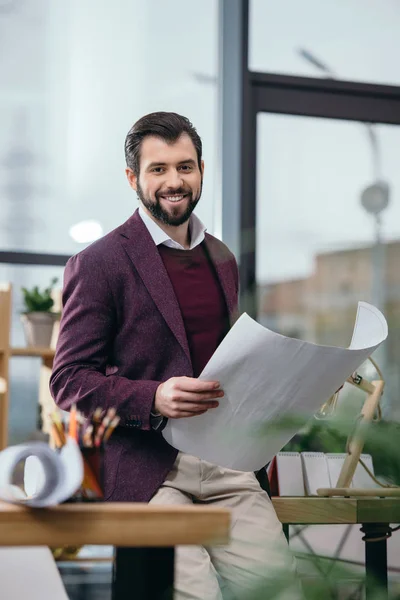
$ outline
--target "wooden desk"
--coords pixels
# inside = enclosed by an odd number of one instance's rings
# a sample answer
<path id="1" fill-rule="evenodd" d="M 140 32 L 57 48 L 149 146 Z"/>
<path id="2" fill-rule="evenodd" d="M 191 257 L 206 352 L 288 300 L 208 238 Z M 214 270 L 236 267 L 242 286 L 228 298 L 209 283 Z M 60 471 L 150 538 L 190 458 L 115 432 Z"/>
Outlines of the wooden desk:
<path id="1" fill-rule="evenodd" d="M 273 498 L 273 503 L 279 519 L 287 529 L 289 524 L 358 524 L 362 525 L 361 530 L 364 534 L 365 548 L 366 584 L 366 599 L 375 597 L 374 582 L 378 581 L 386 592 L 386 598 L 388 585 L 387 572 L 387 538 L 390 533 L 389 524 L 394 523 L 400 523 L 400 498 L 311 498 Z"/>
<path id="2" fill-rule="evenodd" d="M 87 544 L 112 545 L 116 546 L 113 574 L 113 600 L 131 600 L 133 594 L 139 600 L 172 599 L 174 560 L 174 546 L 179 545 L 217 545 L 229 542 L 230 511 L 218 508 L 194 506 L 165 507 L 131 503 L 94 503 L 66 504 L 47 509 L 31 509 L 0 502 L 0 546 L 21 546 L 44 545 L 55 547 L 65 545 L 79 546 Z"/>
<path id="3" fill-rule="evenodd" d="M 133 588 L 138 599 L 157 600 L 173 582 L 174 545 L 191 544 L 197 545 L 227 543 L 229 535 L 229 511 L 210 507 L 165 507 L 141 504 L 119 503 L 67 504 L 48 509 L 32 509 L 0 503 L 0 546 L 22 546 L 37 545 L 60 546 L 66 545 L 77 546 L 88 544 L 101 545 L 114 545 L 116 549 L 113 577 L 113 600 L 123 600 L 131 597 Z M 400 523 L 400 498 L 273 498 L 273 503 L 279 519 L 285 526 L 301 524 L 360 524 L 367 540 L 376 537 L 385 538 L 375 542 L 366 541 L 366 598 L 372 597 L 373 579 L 378 579 L 387 590 L 387 566 L 386 537 L 390 523 Z M 154 569 L 160 577 L 154 578 Z"/>

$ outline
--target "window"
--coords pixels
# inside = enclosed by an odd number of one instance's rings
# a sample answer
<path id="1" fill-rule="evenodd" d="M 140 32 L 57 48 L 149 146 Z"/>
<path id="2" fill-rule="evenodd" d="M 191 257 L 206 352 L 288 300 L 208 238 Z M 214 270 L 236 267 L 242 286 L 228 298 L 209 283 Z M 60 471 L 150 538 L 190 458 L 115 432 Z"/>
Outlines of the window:
<path id="1" fill-rule="evenodd" d="M 114 5 L 104 0 L 97 2 L 17 2 L 12 12 L 0 13 L 0 39 L 7 44 L 8 52 L 3 52 L 0 61 L 0 125 L 2 133 L 0 141 L 0 210 L 2 217 L 0 228 L 0 249 L 72 254 L 84 247 L 69 236 L 70 227 L 80 221 L 93 219 L 100 222 L 105 234 L 126 220 L 137 206 L 136 196 L 126 183 L 123 147 L 125 135 L 135 120 L 152 111 L 161 110 L 180 112 L 191 119 L 203 140 L 206 166 L 203 196 L 197 212 L 212 233 L 217 136 L 217 0 L 210 0 L 200 8 L 195 0 L 147 0 L 122 0 Z M 196 16 L 187 27 L 178 20 L 181 14 Z"/>
<path id="2" fill-rule="evenodd" d="M 370 141 L 365 124 L 344 121 L 268 114 L 259 114 L 258 119 L 257 201 L 257 278 L 259 290 L 258 319 L 265 325 L 282 333 L 295 329 L 302 331 L 302 338 L 325 344 L 349 345 L 358 301 L 363 300 L 377 304 L 373 283 L 376 272 L 374 218 L 364 210 L 360 201 L 363 190 L 375 180 L 376 172 Z M 380 273 L 385 301 L 384 310 L 393 339 L 399 338 L 400 272 L 397 266 L 400 260 L 400 174 L 396 164 L 397 148 L 400 138 L 400 127 L 379 125 L 374 128 L 378 143 L 379 175 L 389 186 L 390 204 L 382 214 L 382 238 L 384 242 L 385 262 L 384 272 Z M 388 379 L 387 396 L 393 404 L 400 391 L 400 384 L 397 365 L 400 359 L 397 346 L 385 344 L 385 352 L 376 357 Z"/>
<path id="3" fill-rule="evenodd" d="M 340 79 L 396 85 L 400 84 L 400 71 L 397 58 L 399 54 L 400 46 L 398 33 L 400 26 L 400 6 L 397 0 L 385 0 L 378 2 L 371 0 L 338 0 L 327 2 L 316 0 L 283 0 L 277 3 L 270 0 L 250 0 L 250 37 L 249 62 L 251 70 L 314 77 L 324 77 L 332 75 Z M 330 73 L 313 64 L 308 55 L 304 55 L 300 50 L 305 50 L 321 63 L 327 66 Z"/>

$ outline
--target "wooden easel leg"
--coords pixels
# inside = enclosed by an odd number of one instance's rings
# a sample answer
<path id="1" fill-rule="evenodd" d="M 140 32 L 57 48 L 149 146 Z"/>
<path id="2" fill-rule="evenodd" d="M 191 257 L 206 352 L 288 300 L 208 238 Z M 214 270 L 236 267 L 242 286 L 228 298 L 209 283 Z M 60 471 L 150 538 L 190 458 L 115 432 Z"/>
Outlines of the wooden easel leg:
<path id="1" fill-rule="evenodd" d="M 376 599 L 377 587 L 380 593 L 379 598 L 388 598 L 387 550 L 387 538 L 390 531 L 389 524 L 381 524 L 370 523 L 362 525 L 361 530 L 364 534 L 365 550 L 366 586 L 366 600 Z"/>

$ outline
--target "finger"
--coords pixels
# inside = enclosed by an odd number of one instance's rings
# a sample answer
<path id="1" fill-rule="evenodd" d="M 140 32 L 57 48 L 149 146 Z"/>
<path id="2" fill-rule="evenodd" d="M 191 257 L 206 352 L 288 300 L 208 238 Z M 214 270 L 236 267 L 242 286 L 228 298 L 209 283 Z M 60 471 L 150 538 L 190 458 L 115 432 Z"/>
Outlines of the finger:
<path id="1" fill-rule="evenodd" d="M 224 392 L 218 390 L 214 392 L 200 393 L 187 392 L 181 391 L 177 393 L 174 398 L 177 402 L 182 402 L 180 401 L 198 403 L 210 401 L 215 401 L 224 396 Z"/>
<path id="2" fill-rule="evenodd" d="M 181 411 L 173 418 L 186 418 L 198 416 L 207 412 L 207 410 L 203 410 L 201 411 L 196 413 L 185 411 Z"/>
<path id="3" fill-rule="evenodd" d="M 176 403 L 175 410 L 193 413 L 196 413 L 218 407 L 219 403 L 215 401 L 214 402 L 210 402 L 192 403 L 190 402 Z"/>
<path id="4" fill-rule="evenodd" d="M 219 389 L 220 385 L 219 381 L 204 381 L 194 378 L 182 377 L 177 380 L 176 384 L 176 388 L 184 391 L 201 392 L 205 392 L 214 390 Z"/>

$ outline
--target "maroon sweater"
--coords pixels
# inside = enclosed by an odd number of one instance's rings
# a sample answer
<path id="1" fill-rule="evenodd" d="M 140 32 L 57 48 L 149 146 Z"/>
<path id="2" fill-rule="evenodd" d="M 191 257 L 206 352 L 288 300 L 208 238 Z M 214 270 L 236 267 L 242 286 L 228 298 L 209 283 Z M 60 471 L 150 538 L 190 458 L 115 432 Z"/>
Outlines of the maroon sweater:
<path id="1" fill-rule="evenodd" d="M 181 311 L 188 340 L 194 373 L 194 377 L 198 377 L 206 364 L 229 329 L 229 322 L 228 311 L 221 287 L 214 268 L 207 254 L 203 243 L 190 250 L 181 250 L 159 245 L 158 249 L 175 292 Z"/>

